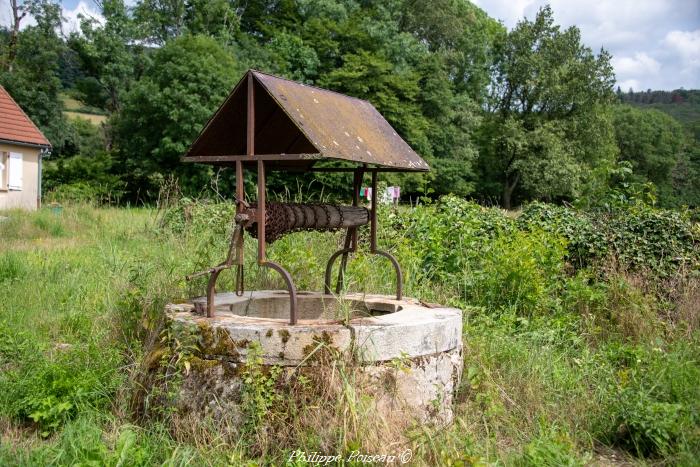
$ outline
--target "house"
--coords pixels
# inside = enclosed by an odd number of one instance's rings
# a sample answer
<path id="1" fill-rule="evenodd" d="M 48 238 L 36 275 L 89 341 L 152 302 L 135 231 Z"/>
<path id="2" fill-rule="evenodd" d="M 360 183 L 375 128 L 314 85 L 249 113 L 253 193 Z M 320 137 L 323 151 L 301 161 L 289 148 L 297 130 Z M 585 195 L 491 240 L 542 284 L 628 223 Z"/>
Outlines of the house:
<path id="1" fill-rule="evenodd" d="M 42 157 L 48 154 L 51 148 L 49 141 L 21 109 L 4 88 L 0 85 L 0 210 L 18 208 L 33 210 L 41 206 L 41 171 Z"/>

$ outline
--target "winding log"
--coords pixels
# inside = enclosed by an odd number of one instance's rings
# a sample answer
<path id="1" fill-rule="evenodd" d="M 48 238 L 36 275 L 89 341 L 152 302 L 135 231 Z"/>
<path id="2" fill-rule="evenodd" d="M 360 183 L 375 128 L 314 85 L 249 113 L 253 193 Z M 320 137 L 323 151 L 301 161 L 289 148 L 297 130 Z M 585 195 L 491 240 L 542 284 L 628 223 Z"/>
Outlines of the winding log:
<path id="1" fill-rule="evenodd" d="M 324 231 L 330 231 L 365 225 L 369 223 L 370 217 L 369 211 L 365 207 L 345 206 L 339 206 L 328 204 L 282 203 L 273 203 L 266 203 L 266 213 L 265 238 L 267 243 L 271 243 L 288 233 L 305 230 Z M 255 238 L 257 238 L 257 220 L 246 225 L 246 230 Z M 248 209 L 251 219 L 257 219 L 257 207 L 253 205 Z"/>

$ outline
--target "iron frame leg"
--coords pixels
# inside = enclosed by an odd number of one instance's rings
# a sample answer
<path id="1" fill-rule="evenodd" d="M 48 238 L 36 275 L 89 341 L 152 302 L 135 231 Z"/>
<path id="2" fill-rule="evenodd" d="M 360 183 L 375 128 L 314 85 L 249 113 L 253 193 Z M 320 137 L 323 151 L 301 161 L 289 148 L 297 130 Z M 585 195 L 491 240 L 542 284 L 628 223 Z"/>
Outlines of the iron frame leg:
<path id="1" fill-rule="evenodd" d="M 216 283 L 220 274 L 223 269 L 218 269 L 226 263 L 221 263 L 210 275 L 207 287 L 207 311 L 206 316 L 209 318 L 213 318 L 215 314 L 215 305 Z"/>
<path id="2" fill-rule="evenodd" d="M 345 248 L 337 251 L 330 257 L 327 263 L 325 274 L 324 291 L 325 294 L 331 294 L 331 282 L 332 270 L 333 264 L 337 258 L 341 255 L 346 255 L 355 251 L 351 248 Z M 339 293 L 342 288 L 342 283 L 344 276 L 343 266 L 341 262 L 341 269 L 339 272 L 338 282 L 336 290 L 336 293 Z"/>
<path id="3" fill-rule="evenodd" d="M 258 173 L 258 200 L 257 204 L 258 220 L 257 229 L 258 237 L 258 264 L 262 267 L 267 267 L 276 270 L 284 279 L 289 293 L 290 303 L 290 324 L 293 325 L 297 324 L 297 293 L 295 284 L 289 272 L 282 266 L 272 261 L 266 259 L 265 231 L 266 225 L 266 211 L 265 207 L 266 199 L 266 187 L 265 166 L 264 161 L 259 160 L 257 165 Z"/>
<path id="4" fill-rule="evenodd" d="M 351 253 L 357 252 L 358 234 L 356 226 L 347 229 L 343 248 L 333 253 L 329 259 L 326 266 L 324 285 L 324 294 L 331 294 L 331 280 L 333 263 L 341 254 L 342 257 L 336 285 L 335 293 L 339 295 L 344 285 L 344 278 L 350 252 Z M 364 167 L 354 170 L 353 175 L 353 206 L 359 206 L 359 194 L 364 172 Z"/>
<path id="5" fill-rule="evenodd" d="M 297 292 L 296 287 L 290 274 L 285 268 L 275 262 L 266 260 L 261 266 L 273 269 L 279 273 L 284 278 L 290 298 L 290 324 L 293 325 L 297 324 L 298 319 L 297 312 Z"/>
<path id="6" fill-rule="evenodd" d="M 397 279 L 397 287 L 396 296 L 397 300 L 401 300 L 403 296 L 403 276 L 401 268 L 398 262 L 394 256 L 387 252 L 383 251 L 377 249 L 377 171 L 372 171 L 372 192 L 371 197 L 372 199 L 370 224 L 370 252 L 373 254 L 383 256 L 389 259 L 394 267 Z"/>

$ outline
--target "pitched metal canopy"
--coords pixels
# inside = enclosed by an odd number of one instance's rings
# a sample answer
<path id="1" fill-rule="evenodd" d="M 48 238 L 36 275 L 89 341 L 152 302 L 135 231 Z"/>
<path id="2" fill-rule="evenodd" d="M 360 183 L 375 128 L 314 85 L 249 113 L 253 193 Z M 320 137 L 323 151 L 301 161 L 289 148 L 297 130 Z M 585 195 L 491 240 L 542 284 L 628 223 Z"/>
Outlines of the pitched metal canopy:
<path id="1" fill-rule="evenodd" d="M 250 70 L 244 76 L 210 120 L 187 152 L 184 161 L 224 165 L 229 165 L 240 159 L 247 166 L 258 160 L 266 160 L 270 168 L 294 170 L 309 170 L 320 159 L 332 159 L 370 165 L 396 171 L 429 171 L 429 166 L 397 133 L 370 102 L 331 91 Z M 253 99 L 254 131 L 254 151 L 252 155 L 247 152 L 247 120 L 249 99 Z M 246 84 L 251 76 L 253 84 L 252 93 Z"/>

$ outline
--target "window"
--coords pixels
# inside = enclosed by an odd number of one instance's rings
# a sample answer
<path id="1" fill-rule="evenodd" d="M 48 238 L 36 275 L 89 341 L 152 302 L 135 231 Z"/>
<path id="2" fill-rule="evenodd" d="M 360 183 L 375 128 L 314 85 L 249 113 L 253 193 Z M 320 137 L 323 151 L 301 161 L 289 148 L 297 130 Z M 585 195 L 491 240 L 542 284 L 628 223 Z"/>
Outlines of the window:
<path id="1" fill-rule="evenodd" d="M 9 154 L 7 166 L 6 170 L 8 171 L 7 178 L 8 181 L 7 186 L 9 190 L 22 190 L 23 176 L 23 158 L 21 153 L 16 153 L 10 152 Z"/>

